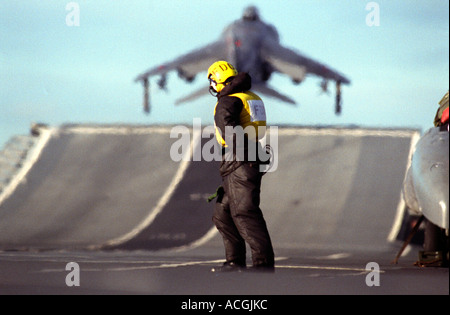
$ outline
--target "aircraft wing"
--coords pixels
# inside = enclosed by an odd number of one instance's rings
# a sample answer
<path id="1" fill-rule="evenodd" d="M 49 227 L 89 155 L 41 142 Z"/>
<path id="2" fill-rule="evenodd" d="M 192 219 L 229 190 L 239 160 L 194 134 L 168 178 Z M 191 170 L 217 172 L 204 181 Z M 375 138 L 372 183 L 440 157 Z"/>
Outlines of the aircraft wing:
<path id="1" fill-rule="evenodd" d="M 175 101 L 175 105 L 179 105 L 183 103 L 191 101 L 205 95 L 209 94 L 209 86 L 204 86 L 188 95 L 184 96 L 180 98 Z"/>
<path id="2" fill-rule="evenodd" d="M 296 105 L 296 102 L 292 99 L 278 92 L 274 89 L 265 84 L 254 84 L 256 85 L 252 85 L 252 90 L 256 91 L 261 93 L 278 99 L 284 102 L 294 105 Z"/>
<path id="3" fill-rule="evenodd" d="M 225 42 L 217 41 L 181 56 L 172 61 L 155 67 L 148 70 L 136 77 L 135 82 L 142 81 L 144 88 L 144 99 L 143 104 L 144 108 L 144 112 L 148 114 L 150 110 L 149 77 L 160 75 L 161 76 L 157 83 L 161 89 L 165 89 L 166 85 L 166 76 L 169 71 L 177 71 L 179 77 L 184 79 L 189 82 L 193 81 L 197 73 L 205 71 L 212 63 L 220 59 L 225 59 L 226 50 L 226 46 Z M 207 88 L 195 92 L 175 102 L 178 104 L 191 99 L 195 98 L 208 91 Z"/>
<path id="4" fill-rule="evenodd" d="M 152 76 L 161 75 L 163 79 L 167 73 L 174 70 L 177 71 L 180 77 L 188 81 L 192 81 L 197 73 L 204 71 L 214 62 L 220 59 L 224 59 L 225 57 L 226 47 L 225 42 L 218 41 L 195 50 L 179 57 L 172 61 L 147 70 L 135 79 L 136 82 L 145 80 Z M 165 84 L 165 79 L 160 81 L 159 85 L 163 88 Z"/>
<path id="5" fill-rule="evenodd" d="M 278 92 L 264 83 L 258 84 L 252 84 L 252 90 L 278 99 L 284 102 L 291 104 L 295 106 L 296 102 L 292 99 Z M 209 93 L 209 86 L 206 86 L 199 89 L 188 95 L 176 100 L 175 104 L 178 105 L 195 99 L 201 96 L 205 95 Z"/>
<path id="6" fill-rule="evenodd" d="M 326 66 L 288 48 L 282 46 L 274 41 L 266 41 L 262 49 L 262 57 L 271 65 L 274 70 L 285 74 L 291 77 L 293 81 L 298 83 L 302 81 L 308 73 L 311 73 L 327 80 L 331 80 L 345 84 L 349 84 L 351 81 L 336 71 L 333 70 Z"/>

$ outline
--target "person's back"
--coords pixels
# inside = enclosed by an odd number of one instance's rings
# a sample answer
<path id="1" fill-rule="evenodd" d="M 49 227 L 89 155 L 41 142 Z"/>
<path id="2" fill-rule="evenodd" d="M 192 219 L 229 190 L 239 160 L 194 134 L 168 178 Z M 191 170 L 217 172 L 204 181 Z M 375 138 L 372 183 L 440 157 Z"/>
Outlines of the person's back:
<path id="1" fill-rule="evenodd" d="M 264 104 L 261 98 L 250 90 L 251 86 L 251 77 L 246 73 L 239 73 L 234 78 L 217 96 L 218 98 L 214 113 L 215 117 L 216 135 L 223 148 L 223 157 L 220 172 L 222 176 L 225 176 L 246 162 L 260 163 L 261 159 L 262 149 L 258 142 L 265 134 L 266 124 L 266 117 Z"/>

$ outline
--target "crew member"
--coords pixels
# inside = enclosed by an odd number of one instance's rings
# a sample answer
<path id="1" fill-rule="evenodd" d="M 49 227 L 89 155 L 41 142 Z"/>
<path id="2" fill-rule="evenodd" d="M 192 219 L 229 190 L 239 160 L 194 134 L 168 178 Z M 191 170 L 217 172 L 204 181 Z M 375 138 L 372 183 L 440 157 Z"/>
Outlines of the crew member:
<path id="1" fill-rule="evenodd" d="M 261 159 L 253 150 L 259 152 L 258 140 L 264 135 L 266 123 L 264 103 L 259 96 L 250 91 L 251 85 L 251 77 L 246 73 L 238 73 L 232 65 L 225 61 L 217 61 L 208 68 L 208 78 L 210 82 L 210 92 L 218 98 L 214 113 L 214 117 L 217 139 L 222 148 L 222 161 L 220 167 L 220 173 L 222 177 L 223 189 L 217 200 L 213 217 L 213 221 L 223 238 L 225 248 L 226 262 L 216 271 L 237 271 L 246 268 L 246 241 L 252 252 L 253 270 L 274 271 L 274 254 L 271 241 L 264 217 L 260 208 L 260 195 L 261 181 L 263 174 L 260 170 Z M 245 135 L 237 131 L 245 130 Z"/>
<path id="2" fill-rule="evenodd" d="M 449 131 L 449 92 L 447 92 L 444 96 L 439 102 L 439 107 L 436 113 L 434 120 L 434 126 L 436 127 L 440 127 L 440 131 Z"/>

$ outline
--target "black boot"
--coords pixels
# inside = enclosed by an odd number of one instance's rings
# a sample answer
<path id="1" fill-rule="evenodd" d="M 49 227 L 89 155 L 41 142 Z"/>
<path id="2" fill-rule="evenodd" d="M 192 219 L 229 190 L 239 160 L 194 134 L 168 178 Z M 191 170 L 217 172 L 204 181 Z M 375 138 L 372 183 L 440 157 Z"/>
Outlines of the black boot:
<path id="1" fill-rule="evenodd" d="M 230 272 L 241 272 L 246 270 L 246 268 L 245 264 L 240 264 L 232 261 L 230 262 L 225 262 L 222 266 L 213 268 L 212 269 L 211 271 L 215 273 Z"/>

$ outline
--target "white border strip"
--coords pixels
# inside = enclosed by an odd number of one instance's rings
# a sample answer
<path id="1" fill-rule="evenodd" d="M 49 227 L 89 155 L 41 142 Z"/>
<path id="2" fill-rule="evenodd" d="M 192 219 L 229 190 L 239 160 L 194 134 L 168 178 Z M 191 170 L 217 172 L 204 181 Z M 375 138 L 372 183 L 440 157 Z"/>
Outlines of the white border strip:
<path id="1" fill-rule="evenodd" d="M 55 132 L 55 128 L 41 128 L 40 131 L 40 137 L 37 143 L 33 149 L 29 152 L 29 157 L 25 161 L 23 165 L 17 173 L 11 180 L 0 195 L 0 205 L 8 198 L 9 198 L 20 184 L 25 180 L 26 180 L 26 176 L 32 167 L 37 161 L 40 157 L 41 153 L 49 141 L 51 137 Z"/>

